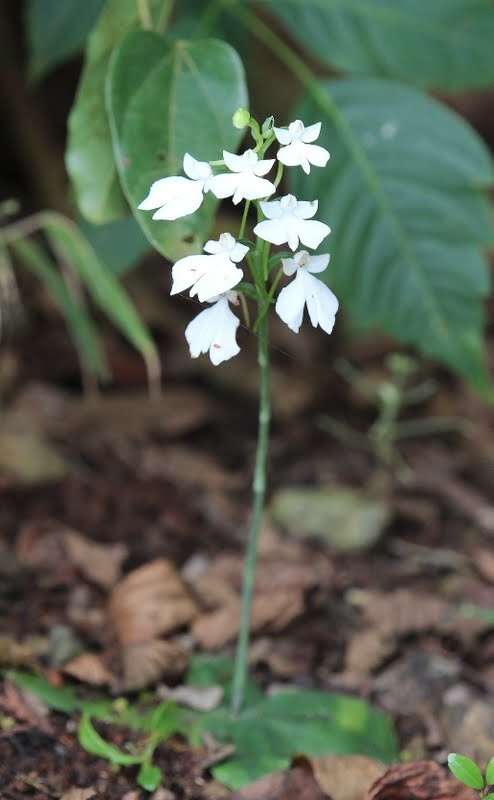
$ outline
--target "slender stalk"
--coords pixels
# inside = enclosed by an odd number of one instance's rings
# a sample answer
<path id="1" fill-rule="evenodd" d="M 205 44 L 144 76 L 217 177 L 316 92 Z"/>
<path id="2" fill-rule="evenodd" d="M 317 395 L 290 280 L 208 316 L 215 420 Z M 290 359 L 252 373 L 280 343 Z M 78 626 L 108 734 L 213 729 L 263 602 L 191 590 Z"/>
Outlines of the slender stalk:
<path id="1" fill-rule="evenodd" d="M 164 33 L 166 29 L 172 13 L 174 5 L 174 0 L 165 0 L 159 16 L 156 28 L 159 33 Z"/>
<path id="2" fill-rule="evenodd" d="M 153 22 L 150 9 L 148 0 L 136 0 L 137 9 L 140 21 L 142 26 L 144 30 L 153 30 Z"/>
<path id="3" fill-rule="evenodd" d="M 245 231 L 247 219 L 251 200 L 246 200 L 245 204 L 238 236 L 239 240 L 243 238 Z"/>
<path id="4" fill-rule="evenodd" d="M 265 501 L 270 415 L 269 339 L 268 319 L 265 315 L 259 328 L 258 339 L 258 361 L 260 373 L 260 389 L 258 434 L 253 485 L 253 508 L 244 566 L 241 612 L 233 681 L 231 709 L 234 714 L 238 714 L 243 705 L 248 671 L 248 652 L 252 606 L 259 535 L 261 527 Z"/>

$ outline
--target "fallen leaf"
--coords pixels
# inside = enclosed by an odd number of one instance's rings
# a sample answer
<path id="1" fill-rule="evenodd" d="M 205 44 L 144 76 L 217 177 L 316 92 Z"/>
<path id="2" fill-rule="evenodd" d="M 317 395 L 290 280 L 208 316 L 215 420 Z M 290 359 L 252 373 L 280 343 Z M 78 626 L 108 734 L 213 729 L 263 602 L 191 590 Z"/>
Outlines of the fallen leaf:
<path id="1" fill-rule="evenodd" d="M 266 629 L 273 631 L 280 631 L 304 611 L 305 605 L 303 593 L 299 591 L 274 590 L 269 594 L 259 594 L 254 597 L 252 608 L 251 629 L 253 633 Z M 236 601 L 217 610 L 202 615 L 195 620 L 192 625 L 192 634 L 199 644 L 206 649 L 218 649 L 234 638 L 238 631 L 240 615 L 240 600 Z"/>
<path id="2" fill-rule="evenodd" d="M 420 800 L 477 800 L 477 794 L 462 784 L 433 761 L 419 761 L 394 765 L 383 774 L 369 790 L 365 800 Z"/>
<path id="3" fill-rule="evenodd" d="M 120 576 L 122 563 L 127 558 L 128 550 L 126 546 L 120 543 L 104 545 L 92 541 L 76 531 L 66 529 L 61 532 L 62 542 L 70 561 L 81 573 L 84 577 L 105 589 L 109 589 L 116 583 Z"/>
<path id="4" fill-rule="evenodd" d="M 494 555 L 491 550 L 484 547 L 477 547 L 472 554 L 472 559 L 481 577 L 489 583 L 494 583 Z"/>
<path id="5" fill-rule="evenodd" d="M 136 569 L 123 578 L 114 588 L 110 596 L 109 609 L 109 617 L 122 644 L 129 645 L 147 642 L 159 636 L 175 630 L 191 622 L 197 616 L 197 608 L 186 587 L 172 563 L 164 559 L 158 559 Z"/>
<path id="6" fill-rule="evenodd" d="M 62 668 L 62 672 L 81 681 L 90 685 L 96 686 L 113 685 L 115 682 L 115 678 L 104 663 L 101 657 L 97 654 L 88 652 L 84 652 L 64 664 Z"/>
<path id="7" fill-rule="evenodd" d="M 45 438 L 41 434 L 27 431 L 19 432 L 0 430 L 0 477 L 5 485 L 40 485 L 62 480 L 67 473 L 68 467 L 61 453 Z"/>
<path id="8" fill-rule="evenodd" d="M 5 635 L 0 635 L 0 666 L 9 667 L 32 666 L 37 657 L 47 655 L 49 648 L 49 643 L 47 637 L 27 637 L 24 641 L 20 642 L 9 636 Z"/>
<path id="9" fill-rule="evenodd" d="M 212 686 L 204 687 L 183 685 L 175 687 L 169 687 L 161 685 L 156 692 L 161 699 L 171 700 L 177 703 L 193 709 L 205 712 L 210 711 L 218 707 L 221 703 L 224 693 L 224 689 L 219 686 Z"/>
<path id="10" fill-rule="evenodd" d="M 156 639 L 144 642 L 124 645 L 122 649 L 123 673 L 123 689 L 128 691 L 140 689 L 160 679 L 165 675 L 171 677 L 179 675 L 185 670 L 188 660 L 188 654 L 184 647 L 177 642 L 172 642 Z"/>
<path id="11" fill-rule="evenodd" d="M 453 609 L 450 604 L 435 595 L 404 589 L 399 589 L 392 592 L 371 592 L 353 591 L 349 597 L 350 601 L 361 608 L 367 622 L 373 625 L 385 634 L 399 636 L 420 633 L 429 630 L 449 630 L 452 623 L 457 624 L 458 614 L 457 609 Z"/>
<path id="12" fill-rule="evenodd" d="M 472 758 L 480 763 L 487 763 L 494 752 L 494 698 L 492 693 L 486 694 L 481 694 L 462 684 L 458 684 L 443 694 L 443 707 L 440 720 L 448 746 L 452 751 L 460 753 L 465 752 Z"/>
<path id="13" fill-rule="evenodd" d="M 387 770 L 383 763 L 362 755 L 355 755 L 339 756 L 335 755 L 308 759 L 311 768 L 315 778 L 320 787 L 335 800 L 365 800 L 368 790 Z"/>
<path id="14" fill-rule="evenodd" d="M 41 569 L 52 570 L 55 564 L 58 570 L 62 570 L 67 564 L 66 555 L 58 531 L 59 526 L 52 519 L 42 522 L 35 522 L 26 524 L 21 527 L 15 541 L 15 551 L 17 560 L 21 566 L 36 570 Z"/>
<path id="15" fill-rule="evenodd" d="M 333 800 L 319 786 L 310 769 L 298 766 L 294 766 L 290 771 L 274 773 L 261 778 L 233 795 L 232 800 Z"/>
<path id="16" fill-rule="evenodd" d="M 213 491 L 225 490 L 237 488 L 243 484 L 241 476 L 225 469 L 210 455 L 195 449 L 182 446 L 170 446 L 160 447 L 153 445 L 145 448 L 142 453 L 139 471 L 145 477 L 163 477 L 178 485 L 186 487 L 197 487 Z"/>
<path id="17" fill-rule="evenodd" d="M 3 710 L 20 722 L 26 723 L 30 726 L 49 734 L 52 734 L 52 728 L 48 718 L 49 714 L 49 709 L 38 696 L 26 690 L 20 689 L 8 680 L 5 680 L 3 686 L 3 692 L 0 696 L 0 705 Z"/>
<path id="18" fill-rule="evenodd" d="M 81 788 L 73 787 L 67 791 L 62 795 L 61 800 L 89 800 L 96 797 L 96 791 L 92 788 Z"/>
<path id="19" fill-rule="evenodd" d="M 345 656 L 345 671 L 354 675 L 366 675 L 379 666 L 395 649 L 395 645 L 387 633 L 377 628 L 372 628 L 357 632 L 352 637 L 348 645 Z"/>
<path id="20" fill-rule="evenodd" d="M 391 507 L 385 499 L 372 496 L 364 491 L 345 487 L 336 487 L 331 489 L 304 487 L 292 487 L 276 491 L 269 510 L 274 521 L 281 526 L 292 536 L 299 538 L 315 538 L 326 543 L 333 549 L 339 552 L 347 552 L 370 549 L 380 539 L 391 518 Z"/>

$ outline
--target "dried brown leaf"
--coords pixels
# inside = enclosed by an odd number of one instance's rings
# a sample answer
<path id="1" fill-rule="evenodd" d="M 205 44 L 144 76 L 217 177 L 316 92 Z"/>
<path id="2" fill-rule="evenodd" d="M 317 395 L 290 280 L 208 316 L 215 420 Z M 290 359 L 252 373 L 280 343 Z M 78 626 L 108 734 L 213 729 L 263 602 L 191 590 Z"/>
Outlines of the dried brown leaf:
<path id="1" fill-rule="evenodd" d="M 310 770 L 304 766 L 294 766 L 290 771 L 274 773 L 258 780 L 233 795 L 232 800 L 331 800 L 330 796 L 323 791 Z"/>
<path id="2" fill-rule="evenodd" d="M 358 632 L 351 638 L 345 656 L 345 671 L 357 675 L 366 675 L 370 672 L 378 667 L 393 651 L 394 645 L 387 633 L 379 629 L 373 628 Z"/>
<path id="3" fill-rule="evenodd" d="M 128 691 L 142 688 L 160 679 L 164 676 L 172 677 L 181 674 L 187 667 L 188 655 L 184 648 L 178 643 L 155 639 L 141 643 L 124 646 L 122 650 L 123 672 L 123 688 Z"/>
<path id="4" fill-rule="evenodd" d="M 276 631 L 281 630 L 303 612 L 305 606 L 303 593 L 299 591 L 279 591 L 275 590 L 269 594 L 259 594 L 254 597 L 252 612 L 251 630 L 255 632 L 265 629 Z M 192 626 L 193 635 L 200 645 L 206 649 L 218 649 L 234 638 L 238 631 L 240 614 L 240 600 L 236 601 L 219 609 L 202 615 L 196 619 Z"/>
<path id="5" fill-rule="evenodd" d="M 483 547 L 477 547 L 473 553 L 472 558 L 476 568 L 483 579 L 490 583 L 494 583 L 494 554 L 490 549 Z"/>
<path id="6" fill-rule="evenodd" d="M 108 669 L 99 655 L 94 653 L 84 652 L 64 664 L 62 668 L 62 672 L 81 681 L 90 685 L 98 686 L 111 685 L 115 684 L 115 678 L 109 669 Z"/>
<path id="7" fill-rule="evenodd" d="M 3 692 L 0 696 L 0 705 L 6 713 L 10 715 L 20 722 L 23 722 L 48 734 L 52 733 L 52 728 L 48 718 L 49 716 L 49 709 L 37 696 L 30 692 L 21 689 L 17 687 L 8 680 L 5 680 L 3 687 Z"/>
<path id="8" fill-rule="evenodd" d="M 335 800 L 365 800 L 369 788 L 387 771 L 383 763 L 362 755 L 349 755 L 347 756 L 330 756 L 308 759 L 315 778 L 320 787 Z"/>
<path id="9" fill-rule="evenodd" d="M 191 622 L 197 614 L 196 605 L 172 563 L 164 559 L 158 559 L 131 572 L 116 585 L 111 594 L 109 606 L 109 616 L 121 643 L 127 645 L 147 642 Z"/>
<path id="10" fill-rule="evenodd" d="M 73 787 L 67 791 L 62 795 L 61 800 L 91 800 L 91 798 L 95 798 L 97 795 L 96 790 L 92 788 L 81 788 Z"/>
<path id="11" fill-rule="evenodd" d="M 373 592 L 354 593 L 355 604 L 361 606 L 366 620 L 386 634 L 398 636 L 424 632 L 428 630 L 448 630 L 453 620 L 457 621 L 457 611 L 452 609 L 449 603 L 436 596 L 406 589 L 400 589 L 389 593 Z"/>
<path id="12" fill-rule="evenodd" d="M 418 761 L 409 763 L 394 765 L 383 774 L 369 790 L 366 800 L 418 800 L 477 800 L 477 794 L 463 785 L 433 761 Z"/>
<path id="13" fill-rule="evenodd" d="M 213 491 L 238 488 L 242 483 L 240 476 L 224 469 L 211 455 L 192 448 L 178 445 L 162 447 L 151 445 L 143 450 L 140 471 L 145 477 L 163 477 L 176 484 L 187 487 L 197 487 Z"/>
<path id="14" fill-rule="evenodd" d="M 84 577 L 105 589 L 111 588 L 120 577 L 122 563 L 127 558 L 128 550 L 126 546 L 120 543 L 105 545 L 92 541 L 76 531 L 66 529 L 60 532 L 64 548 L 71 562 L 81 573 Z"/>

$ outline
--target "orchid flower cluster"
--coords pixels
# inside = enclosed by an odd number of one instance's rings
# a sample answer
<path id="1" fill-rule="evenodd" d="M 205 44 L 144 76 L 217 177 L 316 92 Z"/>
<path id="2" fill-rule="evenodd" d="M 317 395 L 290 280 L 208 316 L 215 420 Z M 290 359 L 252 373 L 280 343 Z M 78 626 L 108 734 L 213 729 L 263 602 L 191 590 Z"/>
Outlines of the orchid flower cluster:
<path id="1" fill-rule="evenodd" d="M 186 328 L 185 335 L 193 359 L 206 352 L 215 366 L 239 354 L 237 331 L 241 321 L 230 307 L 242 304 L 246 325 L 250 328 L 250 317 L 244 297 L 256 298 L 258 305 L 258 317 L 252 329 L 256 332 L 273 302 L 278 315 L 294 333 L 299 333 L 306 305 L 311 323 L 329 334 L 333 328 L 339 303 L 331 290 L 315 276 L 327 269 L 330 255 L 311 255 L 305 247 L 315 251 L 330 232 L 330 226 L 314 219 L 318 209 L 318 201 L 298 200 L 292 193 L 272 200 L 282 179 L 284 167 L 300 167 L 309 175 L 311 166 L 325 167 L 330 157 L 327 149 L 314 143 L 320 135 L 321 122 L 307 126 L 298 119 L 285 128 L 275 126 L 269 117 L 261 127 L 246 109 L 238 109 L 233 116 L 233 125 L 238 128 L 249 127 L 256 145 L 239 155 L 223 151 L 223 160 L 212 162 L 199 161 L 187 152 L 183 159 L 184 176 L 173 176 L 159 179 L 151 185 L 148 195 L 139 206 L 139 210 L 154 211 L 153 220 L 172 221 L 197 212 L 209 191 L 218 199 L 232 198 L 234 205 L 246 201 L 238 239 L 225 231 L 217 240 L 206 241 L 204 253 L 180 258 L 172 268 L 172 295 L 189 290 L 190 296 L 210 305 L 195 317 Z M 256 242 L 244 238 L 249 208 L 253 202 L 257 208 L 257 223 L 253 229 Z M 270 258 L 270 245 L 288 245 L 292 253 L 280 253 Z M 294 279 L 279 292 L 275 302 L 274 295 L 283 274 Z M 276 142 L 280 145 L 274 158 L 263 158 L 267 151 Z M 246 282 L 241 265 L 246 260 L 253 282 Z M 275 180 L 267 178 L 277 161 L 278 165 Z M 279 270 L 271 281 L 271 273 L 277 266 Z M 215 175 L 213 167 L 223 169 Z"/>

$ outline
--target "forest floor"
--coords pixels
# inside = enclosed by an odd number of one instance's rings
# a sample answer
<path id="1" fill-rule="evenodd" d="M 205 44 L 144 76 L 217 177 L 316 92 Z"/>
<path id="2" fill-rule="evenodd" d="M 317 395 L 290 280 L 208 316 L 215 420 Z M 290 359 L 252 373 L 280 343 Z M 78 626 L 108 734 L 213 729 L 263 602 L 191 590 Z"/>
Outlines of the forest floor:
<path id="1" fill-rule="evenodd" d="M 134 768 L 116 769 L 78 746 L 76 716 L 53 711 L 8 677 L 12 668 L 43 674 L 55 686 L 77 686 L 83 696 L 96 691 L 135 699 L 143 689 L 151 701 L 184 684 L 187 665 L 194 653 L 233 654 L 256 429 L 256 378 L 254 341 L 242 331 L 242 355 L 220 368 L 189 359 L 181 331 L 194 308 L 166 300 L 162 276 L 150 282 L 138 276 L 130 281 L 135 299 L 159 341 L 165 373 L 162 402 L 149 403 L 140 360 L 109 329 L 105 337 L 115 381 L 97 398 L 82 398 L 76 359 L 61 323 L 44 295 L 36 295 L 29 325 L 0 355 L 0 387 L 3 407 L 0 440 L 0 667 L 5 668 L 0 689 L 0 796 L 2 800 L 100 797 L 137 800 L 147 794 L 136 787 Z M 494 753 L 494 414 L 472 392 L 445 372 L 421 365 L 411 384 L 428 382 L 422 400 L 404 410 L 401 421 L 419 418 L 433 432 L 410 436 L 379 456 L 366 433 L 376 418 L 376 406 L 334 366 L 344 356 L 375 391 L 390 377 L 385 365 L 392 346 L 383 338 L 347 339 L 341 328 L 332 339 L 308 331 L 297 338 L 273 323 L 273 392 L 275 409 L 270 462 L 270 503 L 263 531 L 251 652 L 251 671 L 266 692 L 282 685 L 359 695 L 391 715 L 405 762 L 434 761 L 443 766 L 449 751 L 465 752 L 486 762 Z M 155 757 L 167 780 L 156 800 L 231 797 L 211 776 L 210 767 L 218 757 L 176 735 L 160 746 Z M 322 798 L 333 794 L 325 784 L 298 786 L 300 767 L 295 765 L 282 788 L 254 789 L 245 797 Z M 105 726 L 105 737 L 122 747 L 121 729 Z M 443 792 L 412 794 L 425 798 L 458 796 L 443 786 Z M 366 797 L 365 778 L 356 770 L 363 791 L 345 797 Z M 409 797 L 397 790 L 381 797 Z"/>

